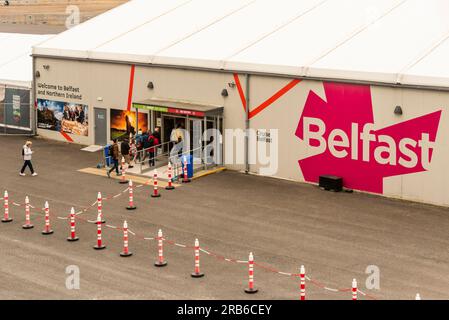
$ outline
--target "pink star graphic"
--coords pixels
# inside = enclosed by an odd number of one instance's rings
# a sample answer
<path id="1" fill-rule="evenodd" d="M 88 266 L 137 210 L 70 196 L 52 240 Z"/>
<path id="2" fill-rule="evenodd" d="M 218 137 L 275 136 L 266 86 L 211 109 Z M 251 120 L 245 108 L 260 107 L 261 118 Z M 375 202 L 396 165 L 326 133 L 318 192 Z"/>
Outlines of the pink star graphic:
<path id="1" fill-rule="evenodd" d="M 418 143 L 406 147 L 415 153 L 418 161 L 416 165 L 411 168 L 403 166 L 398 162 L 401 156 L 408 161 L 410 157 L 400 152 L 397 148 L 395 165 L 378 163 L 374 158 L 374 151 L 377 147 L 388 146 L 385 142 L 371 141 L 370 146 L 369 161 L 362 161 L 363 143 L 360 134 L 365 124 L 374 124 L 370 87 L 366 85 L 358 85 L 334 83 L 324 83 L 324 86 L 327 102 L 323 100 L 313 92 L 309 93 L 302 115 L 295 134 L 299 139 L 304 140 L 304 117 L 322 119 L 327 129 L 322 136 L 327 142 L 332 129 L 340 129 L 345 132 L 351 144 L 351 124 L 358 124 L 359 131 L 357 137 L 357 159 L 351 159 L 351 148 L 346 148 L 348 156 L 341 158 L 335 157 L 327 146 L 324 152 L 314 156 L 307 157 L 298 161 L 306 181 L 317 183 L 320 175 L 334 175 L 342 177 L 345 187 L 352 189 L 383 194 L 383 178 L 394 176 L 426 171 L 422 164 L 421 148 Z M 421 139 L 422 134 L 428 134 L 431 142 L 436 140 L 441 111 L 438 111 L 371 132 L 374 136 L 386 135 L 392 138 L 398 147 L 401 140 L 405 138 L 411 139 L 417 142 Z M 430 163 L 432 156 L 432 149 L 429 149 L 428 159 Z M 318 140 L 310 140 L 312 146 L 317 146 Z M 340 146 L 338 150 L 344 150 Z"/>

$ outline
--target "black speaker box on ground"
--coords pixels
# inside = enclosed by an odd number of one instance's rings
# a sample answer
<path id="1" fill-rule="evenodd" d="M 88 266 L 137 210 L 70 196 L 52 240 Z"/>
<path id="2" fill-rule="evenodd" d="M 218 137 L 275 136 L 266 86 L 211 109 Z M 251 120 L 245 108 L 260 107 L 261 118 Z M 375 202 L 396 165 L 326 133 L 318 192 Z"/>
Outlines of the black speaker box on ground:
<path id="1" fill-rule="evenodd" d="M 329 175 L 323 175 L 319 177 L 319 187 L 320 187 L 328 191 L 332 190 L 336 192 L 341 192 L 343 189 L 343 179 L 340 177 Z"/>

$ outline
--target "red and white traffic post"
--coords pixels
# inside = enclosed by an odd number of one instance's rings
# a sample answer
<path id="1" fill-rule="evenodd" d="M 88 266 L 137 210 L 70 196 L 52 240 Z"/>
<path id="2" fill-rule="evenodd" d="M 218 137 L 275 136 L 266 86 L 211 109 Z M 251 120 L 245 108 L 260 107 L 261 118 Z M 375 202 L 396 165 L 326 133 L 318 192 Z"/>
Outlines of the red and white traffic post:
<path id="1" fill-rule="evenodd" d="M 253 294 L 259 291 L 254 286 L 254 257 L 252 251 L 249 255 L 248 263 L 249 275 L 249 279 L 248 288 L 245 289 L 245 292 L 249 294 Z"/>
<path id="2" fill-rule="evenodd" d="M 44 206 L 45 216 L 45 226 L 43 231 L 42 232 L 43 235 L 48 235 L 53 234 L 53 230 L 51 229 L 50 220 L 50 214 L 48 201 L 46 201 Z"/>
<path id="3" fill-rule="evenodd" d="M 93 248 L 97 250 L 101 250 L 106 248 L 106 247 L 102 242 L 102 226 L 101 217 L 99 213 L 97 217 L 97 223 L 96 221 L 97 227 L 97 243 Z"/>
<path id="4" fill-rule="evenodd" d="M 30 229 L 34 228 L 30 221 L 30 208 L 29 199 L 27 195 L 25 198 L 25 224 L 21 227 L 24 229 Z"/>
<path id="5" fill-rule="evenodd" d="M 352 284 L 352 300 L 357 300 L 357 295 L 358 291 L 357 287 L 357 283 L 356 279 L 353 279 Z"/>
<path id="6" fill-rule="evenodd" d="M 194 250 L 194 257 L 195 255 L 194 264 L 194 272 L 190 275 L 194 278 L 199 278 L 204 276 L 204 274 L 200 272 L 200 248 L 198 239 L 195 239 Z"/>
<path id="7" fill-rule="evenodd" d="M 128 225 L 126 220 L 125 219 L 123 226 L 123 227 L 124 245 L 123 250 L 120 254 L 121 257 L 128 257 L 132 255 L 133 253 L 129 251 L 128 244 Z"/>
<path id="8" fill-rule="evenodd" d="M 102 206 L 102 196 L 101 192 L 98 192 L 97 199 L 97 212 L 101 219 L 101 223 L 105 223 L 107 222 L 103 219 Z"/>
<path id="9" fill-rule="evenodd" d="M 75 211 L 73 207 L 71 208 L 70 217 L 70 235 L 67 239 L 67 241 L 74 242 L 74 241 L 78 241 L 80 239 L 76 236 L 75 223 L 76 225 L 75 218 Z"/>
<path id="10" fill-rule="evenodd" d="M 126 180 L 126 176 L 125 161 L 124 157 L 122 157 L 121 162 L 121 179 L 119 181 L 120 184 L 127 184 L 128 182 L 128 180 Z"/>
<path id="11" fill-rule="evenodd" d="M 190 183 L 191 181 L 188 176 L 188 167 L 187 158 L 185 155 L 183 158 L 183 178 L 182 183 Z"/>
<path id="12" fill-rule="evenodd" d="M 163 252 L 163 234 L 161 229 L 159 229 L 157 237 L 158 245 L 158 259 L 155 263 L 154 265 L 157 267 L 164 267 L 168 264 L 167 263 L 164 259 Z"/>
<path id="13" fill-rule="evenodd" d="M 157 170 L 154 170 L 153 179 L 153 192 L 150 197 L 157 198 L 161 196 L 159 192 L 158 191 L 158 177 Z"/>
<path id="14" fill-rule="evenodd" d="M 5 191 L 4 194 L 4 216 L 2 220 L 3 224 L 4 223 L 12 222 L 14 220 L 10 217 L 9 212 L 9 196 L 7 191 Z"/>
<path id="15" fill-rule="evenodd" d="M 305 285 L 305 267 L 302 265 L 301 264 L 300 271 L 300 300 L 306 300 Z"/>
<path id="16" fill-rule="evenodd" d="M 169 162 L 168 165 L 168 185 L 164 188 L 167 190 L 173 190 L 176 188 L 173 185 L 173 170 L 171 162 Z"/>
<path id="17" fill-rule="evenodd" d="M 133 184 L 132 180 L 129 180 L 129 185 L 128 189 L 129 193 L 129 203 L 126 209 L 129 210 L 135 210 L 136 208 L 135 204 L 134 206 L 133 189 Z"/>

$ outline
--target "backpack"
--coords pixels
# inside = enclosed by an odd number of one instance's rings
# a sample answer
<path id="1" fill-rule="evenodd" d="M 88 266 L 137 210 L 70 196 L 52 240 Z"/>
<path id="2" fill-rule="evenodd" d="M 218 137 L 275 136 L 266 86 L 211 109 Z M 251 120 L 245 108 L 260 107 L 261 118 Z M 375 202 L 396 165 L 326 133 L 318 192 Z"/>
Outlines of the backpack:
<path id="1" fill-rule="evenodd" d="M 113 145 L 109 145 L 108 149 L 108 153 L 109 157 L 112 157 L 113 155 Z"/>
<path id="2" fill-rule="evenodd" d="M 148 141 L 150 147 L 154 146 L 154 137 L 152 136 L 150 136 L 148 140 Z"/>
<path id="3" fill-rule="evenodd" d="M 22 146 L 22 156 L 23 158 L 25 154 L 24 149 Z"/>

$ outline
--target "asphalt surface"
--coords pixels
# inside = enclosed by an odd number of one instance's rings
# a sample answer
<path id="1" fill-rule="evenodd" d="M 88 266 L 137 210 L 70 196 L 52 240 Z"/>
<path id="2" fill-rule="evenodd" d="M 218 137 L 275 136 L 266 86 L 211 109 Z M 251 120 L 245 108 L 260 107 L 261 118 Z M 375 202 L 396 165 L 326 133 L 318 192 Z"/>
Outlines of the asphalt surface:
<path id="1" fill-rule="evenodd" d="M 77 221 L 77 231 L 80 241 L 72 243 L 65 241 L 70 231 L 66 221 L 54 217 L 66 216 L 72 206 L 78 211 L 94 202 L 99 190 L 106 197 L 122 192 L 125 186 L 106 178 L 75 171 L 98 163 L 99 155 L 81 151 L 80 146 L 34 139 L 34 164 L 39 176 L 20 177 L 22 137 L 0 137 L 0 146 L 3 151 L 0 162 L 0 188 L 9 192 L 10 202 L 22 203 L 27 194 L 32 204 L 38 208 L 49 200 L 54 235 L 42 236 L 43 214 L 38 209 L 33 210 L 32 219 L 35 229 L 23 231 L 24 208 L 11 205 L 11 213 L 15 220 L 8 224 L 0 223 L 0 299 L 299 299 L 299 279 L 274 272 L 298 273 L 300 264 L 305 264 L 307 274 L 314 282 L 307 281 L 307 299 L 351 299 L 350 291 L 334 292 L 321 287 L 349 289 L 353 278 L 358 280 L 360 290 L 377 299 L 413 299 L 418 291 L 423 299 L 449 299 L 448 261 L 449 231 L 448 209 L 444 208 L 388 199 L 371 195 L 325 192 L 314 186 L 227 171 L 202 178 L 171 192 L 162 190 L 160 199 L 149 198 L 151 187 L 144 187 L 135 191 L 135 201 L 138 208 L 135 212 L 126 211 L 127 199 L 125 195 L 104 202 L 104 215 L 108 225 L 120 226 L 125 219 L 136 236 L 130 235 L 130 250 L 134 252 L 133 257 L 123 258 L 118 255 L 122 248 L 122 232 L 103 226 L 103 235 L 107 250 L 95 251 L 92 247 L 96 242 L 96 226 L 85 221 L 97 217 L 94 209 L 80 215 Z M 191 246 L 198 237 L 202 248 L 226 258 L 247 260 L 249 251 L 255 254 L 255 284 L 259 291 L 256 295 L 247 295 L 242 291 L 247 285 L 247 265 L 226 261 L 219 257 L 201 253 L 201 267 L 206 277 L 197 280 L 190 277 L 193 267 L 193 250 L 165 243 L 164 252 L 168 265 L 164 268 L 156 268 L 153 264 L 157 257 L 157 243 L 142 237 L 154 237 L 161 227 L 167 240 Z M 80 267 L 80 290 L 66 289 L 66 268 L 69 264 Z M 371 264 L 380 269 L 380 290 L 370 290 L 365 287 L 366 269 Z M 360 300 L 369 298 L 359 294 Z"/>

